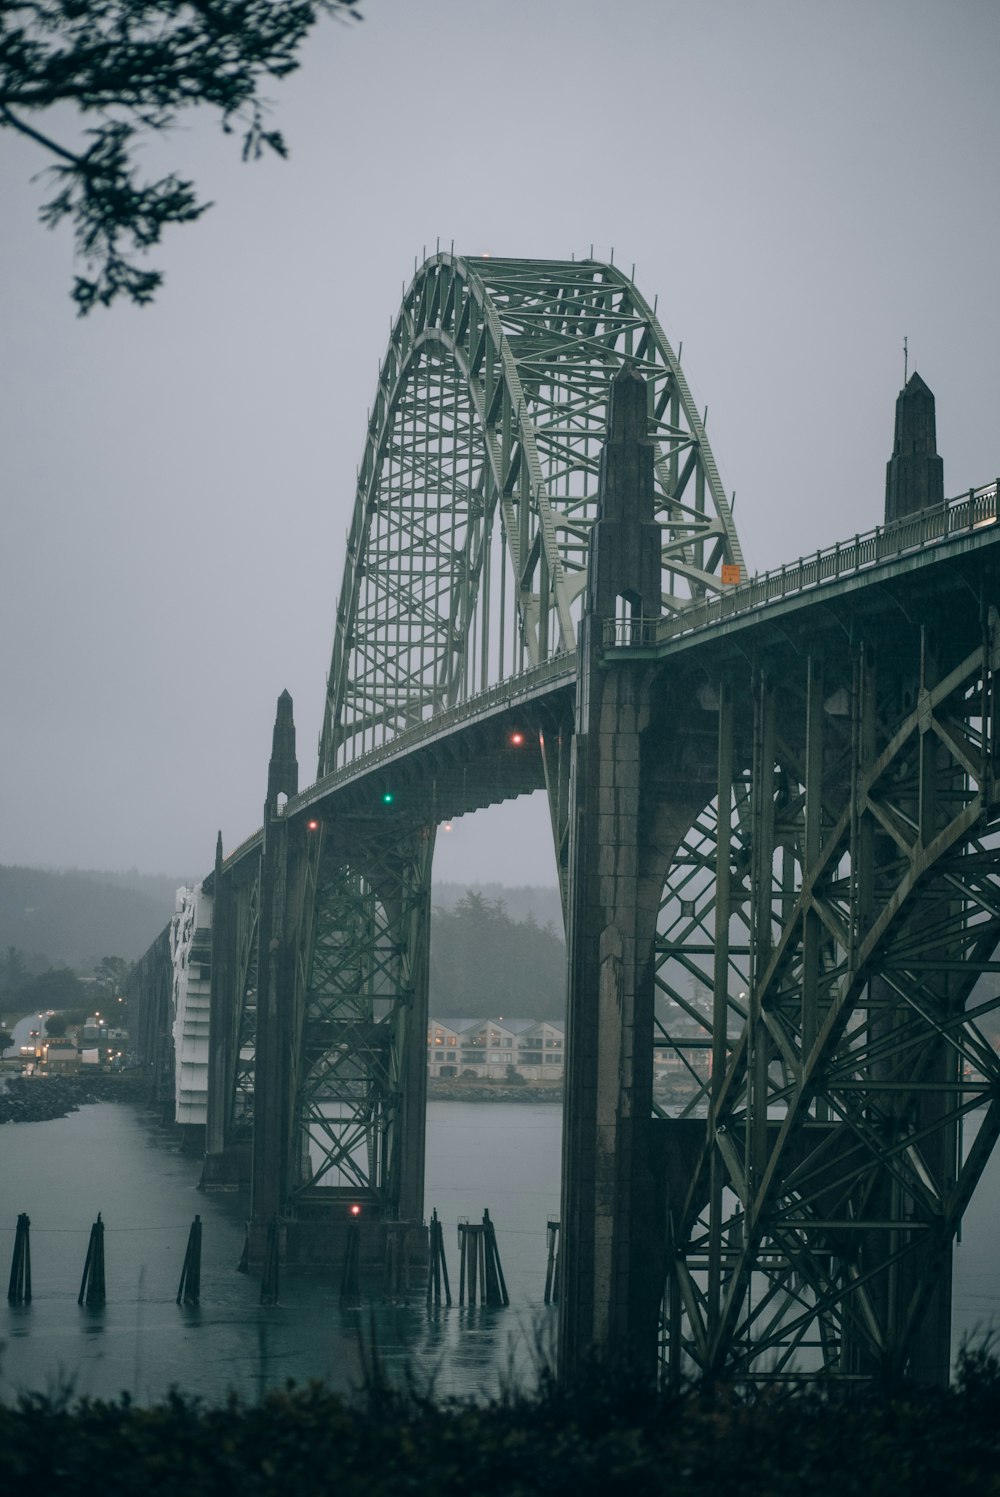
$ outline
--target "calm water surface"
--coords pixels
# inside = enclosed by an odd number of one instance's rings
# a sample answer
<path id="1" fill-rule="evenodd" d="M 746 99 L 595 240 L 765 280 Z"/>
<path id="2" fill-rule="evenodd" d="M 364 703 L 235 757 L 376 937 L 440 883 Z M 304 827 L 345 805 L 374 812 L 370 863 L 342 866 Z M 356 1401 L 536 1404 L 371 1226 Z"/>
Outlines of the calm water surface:
<path id="1" fill-rule="evenodd" d="M 375 1334 L 380 1355 L 393 1374 L 411 1373 L 443 1394 L 494 1393 L 504 1378 L 531 1379 L 538 1344 L 552 1338 L 555 1312 L 543 1306 L 547 1219 L 559 1210 L 561 1110 L 550 1105 L 431 1103 L 428 1115 L 427 1209 L 438 1208 L 457 1300 L 457 1220 L 491 1210 L 511 1300 L 509 1310 L 457 1308 L 428 1312 L 419 1294 L 407 1308 L 381 1305 L 377 1286 L 361 1311 L 340 1310 L 338 1282 L 284 1276 L 278 1307 L 260 1307 L 258 1280 L 237 1273 L 246 1203 L 234 1195 L 203 1195 L 197 1188 L 200 1163 L 180 1155 L 172 1139 L 149 1115 L 125 1106 L 100 1104 L 85 1107 L 66 1119 L 0 1128 L 0 1273 L 5 1287 L 18 1211 L 30 1215 L 34 1300 L 27 1308 L 0 1303 L 0 1400 L 27 1389 L 48 1391 L 69 1383 L 78 1395 L 113 1397 L 126 1388 L 138 1402 L 160 1399 L 172 1385 L 210 1401 L 220 1401 L 231 1388 L 252 1401 L 272 1386 L 318 1378 L 344 1390 L 361 1381 L 360 1342 Z M 966 1217 L 962 1243 L 956 1249 L 954 1330 L 956 1349 L 961 1337 L 1000 1329 L 1000 1269 L 995 1246 L 1000 1204 L 1000 1160 L 995 1156 Z M 91 1312 L 76 1303 L 91 1223 L 100 1210 L 106 1225 L 107 1307 Z M 175 1299 L 190 1223 L 197 1212 L 204 1223 L 201 1308 L 181 1309 Z"/>
<path id="2" fill-rule="evenodd" d="M 117 1104 L 88 1105 L 66 1119 L 0 1128 L 0 1274 L 6 1287 L 18 1212 L 31 1218 L 33 1303 L 25 1307 L 0 1306 L 0 1398 L 8 1400 L 22 1389 L 49 1390 L 70 1381 L 78 1395 L 114 1396 L 126 1388 L 139 1401 L 155 1401 L 173 1385 L 215 1402 L 232 1389 L 250 1399 L 287 1380 L 322 1379 L 344 1390 L 361 1380 L 360 1342 L 375 1337 L 379 1354 L 394 1373 L 410 1372 L 442 1393 L 493 1392 L 504 1376 L 530 1377 L 537 1339 L 548 1335 L 555 1312 L 543 1307 L 547 1219 L 559 1209 L 560 1109 L 551 1105 L 435 1103 L 428 1112 L 427 1207 L 439 1209 L 455 1300 L 458 1274 L 457 1221 L 491 1211 L 511 1300 L 509 1310 L 452 1307 L 429 1312 L 419 1294 L 405 1307 L 383 1305 L 377 1283 L 360 1311 L 339 1307 L 339 1282 L 284 1275 L 278 1307 L 260 1307 L 258 1279 L 235 1272 L 242 1247 L 246 1199 L 199 1192 L 200 1162 L 181 1156 L 169 1135 L 148 1114 Z M 104 1221 L 108 1304 L 100 1311 L 76 1304 L 92 1220 L 100 1210 Z M 196 1212 L 203 1220 L 201 1307 L 179 1308 L 175 1300 L 190 1225 Z"/>

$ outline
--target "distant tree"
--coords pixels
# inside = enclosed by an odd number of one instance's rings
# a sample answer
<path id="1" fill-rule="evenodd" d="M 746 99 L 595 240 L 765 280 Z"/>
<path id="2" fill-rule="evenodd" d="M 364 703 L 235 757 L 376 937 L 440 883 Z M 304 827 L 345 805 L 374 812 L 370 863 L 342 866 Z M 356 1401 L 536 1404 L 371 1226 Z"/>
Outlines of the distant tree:
<path id="1" fill-rule="evenodd" d="M 124 958 L 117 956 L 107 956 L 102 958 L 94 973 L 95 980 L 112 998 L 122 994 L 132 965 Z"/>
<path id="2" fill-rule="evenodd" d="M 491 901 L 477 891 L 469 891 L 451 911 L 435 909 L 431 923 L 430 1002 L 433 1017 L 510 1017 L 562 1019 L 565 1008 L 565 948 L 563 940 L 549 927 L 542 928 L 535 920 L 515 921 L 507 914 L 502 898 Z"/>
<path id="3" fill-rule="evenodd" d="M 28 981 L 20 990 L 19 998 L 28 1009 L 42 1010 L 50 1008 L 63 1010 L 80 1006 L 85 1002 L 87 989 L 79 977 L 66 967 L 51 968 Z"/>
<path id="4" fill-rule="evenodd" d="M 40 209 L 41 222 L 51 227 L 71 219 L 77 251 L 93 276 L 76 276 L 72 294 L 81 315 L 122 295 L 139 304 L 149 302 L 162 281 L 162 272 L 141 268 L 130 256 L 157 244 L 166 225 L 194 221 L 211 205 L 198 201 L 193 184 L 173 173 L 154 181 L 139 181 L 135 153 L 143 135 L 170 131 L 180 111 L 206 105 L 219 113 L 224 133 L 241 130 L 243 160 L 259 158 L 266 150 L 288 154 L 281 132 L 264 126 L 268 106 L 257 90 L 266 78 L 280 79 L 298 68 L 297 50 L 321 14 L 358 17 L 355 0 L 6 0 L 0 8 L 0 126 L 18 131 L 51 155 L 55 193 Z M 77 137 L 57 140 L 33 122 L 39 114 L 67 104 L 94 121 Z"/>
<path id="5" fill-rule="evenodd" d="M 5 998 L 16 996 L 29 979 L 29 972 L 22 952 L 15 945 L 8 945 L 0 961 L 0 992 Z"/>
<path id="6" fill-rule="evenodd" d="M 14 1041 L 13 1035 L 5 1029 L 0 1029 L 0 1056 L 4 1053 L 13 1045 Z"/>
<path id="7" fill-rule="evenodd" d="M 46 1019 L 45 1026 L 46 1033 L 51 1037 L 61 1037 L 66 1035 L 69 1027 L 68 1021 L 65 1014 L 57 1013 Z"/>

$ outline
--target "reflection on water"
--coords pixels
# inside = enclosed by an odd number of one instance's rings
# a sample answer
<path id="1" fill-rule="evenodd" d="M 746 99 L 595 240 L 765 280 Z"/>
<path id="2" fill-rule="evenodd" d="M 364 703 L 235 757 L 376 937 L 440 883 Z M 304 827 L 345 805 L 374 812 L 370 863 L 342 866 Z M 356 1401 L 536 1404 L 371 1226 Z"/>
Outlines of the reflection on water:
<path id="1" fill-rule="evenodd" d="M 235 1195 L 203 1195 L 196 1189 L 200 1170 L 147 1115 L 109 1104 L 92 1105 L 65 1119 L 0 1129 L 0 1276 L 6 1282 L 18 1211 L 30 1215 L 34 1302 L 29 1306 L 0 1305 L 0 1399 L 9 1400 L 20 1390 L 52 1391 L 69 1383 L 78 1395 L 113 1397 L 126 1388 L 141 1403 L 161 1398 L 171 1386 L 216 1403 L 232 1389 L 249 1401 L 288 1381 L 323 1380 L 339 1390 L 358 1386 L 374 1354 L 392 1378 L 408 1376 L 442 1396 L 493 1394 L 504 1380 L 523 1383 L 534 1378 L 539 1344 L 550 1352 L 555 1312 L 543 1306 L 547 1220 L 559 1210 L 560 1110 L 549 1105 L 433 1103 L 428 1114 L 427 1214 L 436 1206 L 443 1225 L 453 1292 L 457 1301 L 457 1220 L 477 1220 L 490 1208 L 512 1303 L 508 1310 L 467 1307 L 427 1309 L 419 1291 L 408 1305 L 382 1304 L 380 1274 L 367 1283 L 361 1309 L 341 1309 L 338 1281 L 283 1275 L 279 1306 L 260 1307 L 258 1281 L 235 1271 L 242 1247 L 246 1202 Z M 1000 1161 L 995 1156 L 970 1207 L 955 1258 L 954 1341 L 1000 1327 L 1000 1267 L 993 1247 L 1000 1194 Z M 91 1224 L 100 1210 L 104 1219 L 108 1305 L 99 1311 L 76 1305 Z M 175 1304 L 191 1221 L 198 1212 L 204 1223 L 200 1308 Z"/>
<path id="2" fill-rule="evenodd" d="M 289 1380 L 321 1379 L 340 1390 L 358 1386 L 374 1353 L 392 1377 L 408 1375 L 443 1395 L 495 1393 L 502 1378 L 532 1376 L 535 1343 L 554 1311 L 542 1309 L 547 1219 L 559 1209 L 560 1110 L 552 1106 L 436 1103 L 428 1115 L 428 1208 L 438 1206 L 457 1299 L 457 1220 L 491 1210 L 513 1305 L 507 1310 L 473 1307 L 428 1310 L 419 1291 L 408 1305 L 381 1304 L 381 1274 L 367 1283 L 361 1310 L 339 1307 L 339 1281 L 283 1275 L 279 1306 L 260 1307 L 258 1281 L 235 1271 L 242 1247 L 246 1201 L 235 1195 L 204 1195 L 196 1189 L 200 1170 L 147 1115 L 109 1104 L 89 1105 L 69 1118 L 2 1129 L 0 1274 L 7 1274 L 18 1211 L 30 1215 L 34 1303 L 0 1311 L 0 1397 L 71 1383 L 77 1395 L 113 1397 L 126 1388 L 138 1402 L 161 1398 L 172 1385 L 210 1401 L 221 1401 L 231 1388 L 250 1401 Z M 104 1221 L 108 1304 L 98 1311 L 76 1305 L 91 1224 L 100 1210 Z M 175 1305 L 191 1221 L 198 1212 L 204 1223 L 200 1308 Z"/>

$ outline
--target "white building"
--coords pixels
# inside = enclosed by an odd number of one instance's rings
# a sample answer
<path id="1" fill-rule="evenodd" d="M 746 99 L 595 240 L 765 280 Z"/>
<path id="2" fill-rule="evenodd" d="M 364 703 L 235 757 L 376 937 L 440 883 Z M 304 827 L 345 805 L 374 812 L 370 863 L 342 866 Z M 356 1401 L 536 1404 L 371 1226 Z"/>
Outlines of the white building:
<path id="1" fill-rule="evenodd" d="M 511 1066 L 527 1081 L 557 1081 L 563 1079 L 565 1032 L 561 1022 L 499 1017 L 494 1019 L 453 1019 L 446 1021 L 431 1019 L 428 1032 L 428 1075 L 442 1079 L 455 1078 L 469 1073 L 481 1079 L 505 1080 Z"/>
<path id="2" fill-rule="evenodd" d="M 170 945 L 173 968 L 173 1032 L 175 1071 L 176 1122 L 186 1125 L 205 1125 L 207 1118 L 212 900 L 199 884 L 194 887 L 177 890 L 176 911 L 170 925 Z"/>

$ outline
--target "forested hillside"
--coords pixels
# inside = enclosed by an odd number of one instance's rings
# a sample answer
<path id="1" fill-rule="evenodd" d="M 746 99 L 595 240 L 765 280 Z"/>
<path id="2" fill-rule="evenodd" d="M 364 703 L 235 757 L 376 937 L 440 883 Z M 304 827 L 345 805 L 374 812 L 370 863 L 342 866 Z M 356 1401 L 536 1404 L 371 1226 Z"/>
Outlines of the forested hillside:
<path id="1" fill-rule="evenodd" d="M 493 903 L 501 902 L 506 913 L 514 922 L 522 922 L 531 917 L 541 926 L 551 926 L 558 935 L 563 935 L 563 921 L 559 890 L 554 886 L 525 885 L 521 886 L 507 886 L 497 883 L 477 883 L 471 884 L 434 881 L 432 895 L 434 909 L 452 910 L 472 892 Z"/>
<path id="2" fill-rule="evenodd" d="M 60 961 L 86 972 L 110 952 L 133 960 L 142 954 L 174 913 L 174 893 L 181 880 L 135 873 L 116 874 L 74 870 L 55 872 L 14 866 L 0 866 L 0 951 L 12 946 L 22 952 L 32 971 Z"/>
<path id="3" fill-rule="evenodd" d="M 565 947 L 561 931 L 540 923 L 531 912 L 524 920 L 513 920 L 506 907 L 506 890 L 493 900 L 471 889 L 449 910 L 435 904 L 431 925 L 430 1006 L 434 1018 L 498 1016 L 563 1019 L 565 1003 Z M 548 895 L 549 890 L 536 890 L 535 894 Z"/>
<path id="4" fill-rule="evenodd" d="M 558 893 L 554 889 L 487 885 L 472 889 L 446 884 L 434 888 L 431 952 L 431 1006 L 436 1017 L 487 1017 L 493 1015 L 562 1018 L 564 1006 L 565 954 Z M 14 947 L 33 974 L 60 963 L 87 975 L 110 952 L 132 961 L 142 954 L 173 915 L 175 888 L 184 880 L 132 874 L 104 874 L 78 870 L 55 872 L 0 865 L 0 952 Z"/>

